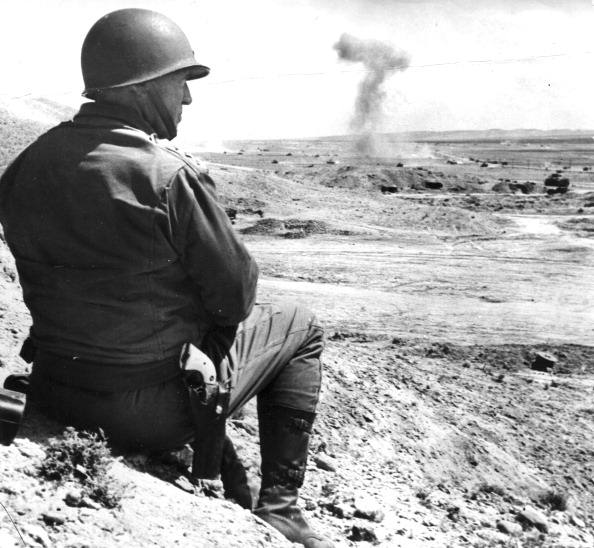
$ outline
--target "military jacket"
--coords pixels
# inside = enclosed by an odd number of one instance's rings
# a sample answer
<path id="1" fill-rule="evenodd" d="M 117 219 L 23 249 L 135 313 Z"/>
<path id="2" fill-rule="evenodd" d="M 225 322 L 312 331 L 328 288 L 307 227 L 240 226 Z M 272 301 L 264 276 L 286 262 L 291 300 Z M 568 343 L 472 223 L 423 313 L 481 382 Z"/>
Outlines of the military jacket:
<path id="1" fill-rule="evenodd" d="M 48 131 L 16 158 L 0 178 L 0 218 L 7 242 L 15 258 L 24 299 L 33 319 L 31 337 L 38 348 L 64 357 L 111 364 L 137 364 L 175 357 L 186 340 L 198 343 L 212 327 L 235 325 L 247 317 L 255 303 L 258 268 L 217 201 L 213 180 L 188 157 L 158 142 L 145 122 L 124 108 L 87 102 L 73 119 Z"/>

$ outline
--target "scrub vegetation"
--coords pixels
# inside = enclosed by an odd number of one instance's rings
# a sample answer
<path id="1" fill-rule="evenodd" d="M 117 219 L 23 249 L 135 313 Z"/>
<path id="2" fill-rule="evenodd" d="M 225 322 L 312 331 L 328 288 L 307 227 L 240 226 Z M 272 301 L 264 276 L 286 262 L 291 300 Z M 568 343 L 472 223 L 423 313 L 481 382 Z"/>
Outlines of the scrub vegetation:
<path id="1" fill-rule="evenodd" d="M 39 467 L 39 474 L 44 478 L 62 483 L 73 481 L 78 482 L 82 487 L 82 496 L 79 501 L 70 500 L 75 504 L 82 504 L 85 496 L 89 497 L 107 508 L 117 508 L 120 504 L 123 493 L 123 486 L 109 474 L 109 469 L 113 461 L 112 455 L 106 439 L 100 434 L 84 432 L 80 433 L 72 427 L 68 427 L 60 438 L 49 438 L 46 450 L 46 455 Z"/>

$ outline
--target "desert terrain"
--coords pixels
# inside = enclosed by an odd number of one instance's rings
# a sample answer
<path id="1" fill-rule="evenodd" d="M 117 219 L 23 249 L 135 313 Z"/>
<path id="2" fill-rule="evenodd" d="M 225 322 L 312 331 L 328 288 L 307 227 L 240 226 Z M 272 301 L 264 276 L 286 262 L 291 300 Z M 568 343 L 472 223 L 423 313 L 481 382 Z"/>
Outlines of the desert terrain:
<path id="1" fill-rule="evenodd" d="M 313 308 L 326 328 L 325 379 L 302 498 L 308 519 L 339 547 L 592 547 L 594 541 L 594 139 L 534 137 L 524 139 L 434 138 L 411 140 L 385 136 L 373 156 L 358 156 L 352 139 L 342 137 L 306 140 L 227 142 L 212 150 L 197 151 L 217 184 L 220 200 L 262 268 L 258 300 L 297 299 Z M 51 436 L 60 436 L 65 426 L 50 423 L 30 406 L 14 445 L 0 449 L 0 546 L 134 546 L 275 547 L 291 545 L 234 503 L 207 496 L 185 478 L 187 471 L 178 458 L 118 455 L 112 473 L 127 486 L 120 508 L 67 505 L 66 486 L 40 480 L 35 470 Z M 3 238 L 0 245 L 0 378 L 29 370 L 17 354 L 30 326 L 13 262 Z M 249 405 L 229 421 L 229 430 L 254 486 L 258 484 L 257 424 L 254 407 Z M 571 183 L 561 191 L 543 182 L 556 172 Z"/>

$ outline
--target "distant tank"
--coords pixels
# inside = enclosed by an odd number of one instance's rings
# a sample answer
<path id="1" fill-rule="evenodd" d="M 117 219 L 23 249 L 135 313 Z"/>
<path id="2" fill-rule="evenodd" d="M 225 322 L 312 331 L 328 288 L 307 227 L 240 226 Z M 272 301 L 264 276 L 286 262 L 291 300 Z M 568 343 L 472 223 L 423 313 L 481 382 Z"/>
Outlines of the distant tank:
<path id="1" fill-rule="evenodd" d="M 566 177 L 562 177 L 559 172 L 555 172 L 546 178 L 544 182 L 546 189 L 547 194 L 564 193 L 569 189 L 570 183 L 569 179 Z"/>

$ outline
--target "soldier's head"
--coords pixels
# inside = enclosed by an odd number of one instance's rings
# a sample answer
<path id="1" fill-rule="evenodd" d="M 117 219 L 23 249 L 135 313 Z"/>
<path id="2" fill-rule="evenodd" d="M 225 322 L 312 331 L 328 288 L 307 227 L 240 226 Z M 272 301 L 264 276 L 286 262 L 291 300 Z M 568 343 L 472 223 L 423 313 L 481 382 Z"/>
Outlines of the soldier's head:
<path id="1" fill-rule="evenodd" d="M 115 11 L 104 16 L 95 23 L 86 36 L 81 53 L 81 65 L 85 89 L 82 96 L 101 102 L 116 103 L 136 110 L 151 126 L 160 138 L 172 139 L 177 133 L 177 126 L 181 119 L 182 105 L 190 104 L 192 99 L 186 81 L 206 77 L 211 70 L 197 62 L 186 35 L 171 19 L 159 13 L 144 9 L 130 8 Z"/>

